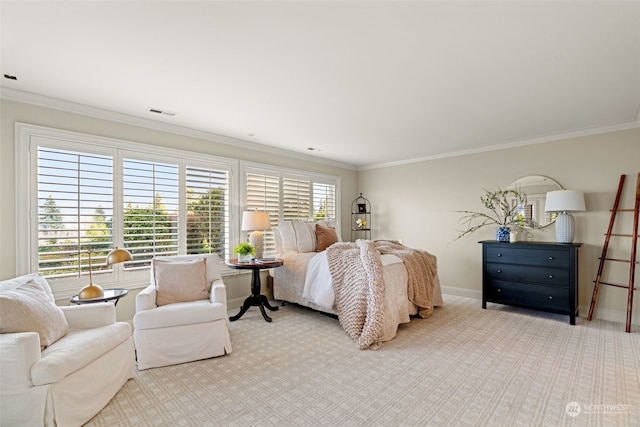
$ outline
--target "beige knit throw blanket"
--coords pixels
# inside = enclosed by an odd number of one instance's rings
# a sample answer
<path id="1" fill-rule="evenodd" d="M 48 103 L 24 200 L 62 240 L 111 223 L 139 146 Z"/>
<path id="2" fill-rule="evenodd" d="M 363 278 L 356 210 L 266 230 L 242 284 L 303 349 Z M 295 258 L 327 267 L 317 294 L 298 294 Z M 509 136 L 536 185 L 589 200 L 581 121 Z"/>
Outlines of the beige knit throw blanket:
<path id="1" fill-rule="evenodd" d="M 358 240 L 354 242 L 339 242 L 326 249 L 335 297 L 335 304 L 341 326 L 356 342 L 359 349 L 365 349 L 377 342 L 383 328 L 384 306 L 384 284 L 382 267 L 380 259 L 380 254 L 394 254 L 403 260 L 408 274 L 408 298 L 418 306 L 420 317 L 426 317 L 433 312 L 433 296 L 437 273 L 436 257 L 424 251 L 409 248 L 396 241 L 378 241 Z"/>
<path id="2" fill-rule="evenodd" d="M 428 317 L 434 310 L 434 293 L 437 283 L 437 258 L 433 255 L 423 250 L 410 248 L 403 245 L 396 241 L 380 240 L 374 242 L 377 250 L 382 254 L 392 254 L 398 256 L 404 262 L 408 275 L 408 299 L 416 305 L 419 310 L 418 314 L 424 318 Z"/>
<path id="3" fill-rule="evenodd" d="M 384 282 L 380 254 L 374 249 L 374 242 L 365 240 L 359 240 L 355 243 L 349 242 L 338 242 L 327 248 L 327 256 L 335 297 L 335 305 L 340 323 L 351 338 L 355 340 L 358 348 L 365 349 L 377 342 L 383 328 L 384 304 Z"/>

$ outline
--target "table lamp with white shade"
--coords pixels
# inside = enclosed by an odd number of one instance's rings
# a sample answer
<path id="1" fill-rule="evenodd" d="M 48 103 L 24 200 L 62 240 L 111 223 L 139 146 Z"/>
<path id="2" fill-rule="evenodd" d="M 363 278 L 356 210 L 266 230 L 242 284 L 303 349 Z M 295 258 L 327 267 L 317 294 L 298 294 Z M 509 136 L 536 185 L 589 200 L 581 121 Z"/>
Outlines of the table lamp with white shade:
<path id="1" fill-rule="evenodd" d="M 269 212 L 265 211 L 244 211 L 242 218 L 242 225 L 241 227 L 242 231 L 250 231 L 249 242 L 256 250 L 256 259 L 260 259 L 263 257 L 264 247 L 264 231 L 271 229 Z"/>
<path id="2" fill-rule="evenodd" d="M 556 239 L 558 243 L 572 243 L 575 232 L 574 219 L 570 212 L 574 212 L 585 211 L 585 204 L 584 195 L 581 191 L 571 190 L 560 190 L 548 192 L 546 196 L 545 212 L 560 212 L 555 221 Z"/>

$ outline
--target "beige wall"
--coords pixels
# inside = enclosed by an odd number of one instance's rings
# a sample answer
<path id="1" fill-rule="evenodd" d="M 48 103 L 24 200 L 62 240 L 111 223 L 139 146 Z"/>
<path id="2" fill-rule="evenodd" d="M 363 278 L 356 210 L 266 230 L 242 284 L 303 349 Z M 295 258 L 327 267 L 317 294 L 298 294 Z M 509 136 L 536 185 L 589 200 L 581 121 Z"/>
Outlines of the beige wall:
<path id="1" fill-rule="evenodd" d="M 505 188 L 515 179 L 528 175 L 543 175 L 556 179 L 565 189 L 582 190 L 585 194 L 587 211 L 574 214 L 577 230 L 574 242 L 584 243 L 579 256 L 579 301 L 582 316 L 589 305 L 600 256 L 620 175 L 628 174 L 621 206 L 633 208 L 637 172 L 640 173 L 640 129 L 628 130 L 481 153 L 384 168 L 361 171 L 358 178 L 358 188 L 372 203 L 373 238 L 396 238 L 411 246 L 425 249 L 437 256 L 442 285 L 464 295 L 481 296 L 481 248 L 477 241 L 495 238 L 495 228 L 487 227 L 468 237 L 456 241 L 460 210 L 483 210 L 479 198 L 483 189 Z M 604 286 L 599 297 L 596 316 L 625 321 L 627 290 Z M 631 246 L 631 238 L 612 239 L 611 248 L 614 252 L 629 255 Z M 555 241 L 554 227 L 550 226 L 544 231 L 534 231 L 536 241 Z M 619 219 L 629 233 L 632 228 L 632 214 L 620 214 Z M 634 323 L 640 323 L 640 297 L 635 296 Z M 623 271 L 614 272 L 623 282 L 628 280 L 629 264 L 623 264 Z"/>
<path id="2" fill-rule="evenodd" d="M 16 276 L 16 266 L 15 249 L 16 245 L 15 170 L 15 123 L 19 122 L 85 133 L 100 136 L 187 150 L 236 159 L 262 163 L 313 172 L 340 176 L 342 189 L 342 206 L 349 206 L 356 193 L 357 171 L 253 150 L 213 141 L 194 138 L 85 116 L 1 99 L 0 109 L 0 280 Z M 238 306 L 250 292 L 250 274 L 236 274 L 225 277 L 230 307 Z M 130 320 L 133 316 L 135 305 L 134 295 L 140 290 L 132 290 L 130 294 L 119 302 L 117 308 L 118 318 L 122 320 Z M 348 208 L 342 212 L 342 222 L 348 225 L 350 217 Z M 349 237 L 348 229 L 343 232 L 345 240 Z M 58 304 L 67 304 L 68 300 L 59 300 Z M 141 283 L 141 287 L 147 284 Z"/>
<path id="3" fill-rule="evenodd" d="M 372 202 L 374 238 L 399 238 L 407 245 L 425 249 L 438 256 L 441 281 L 447 291 L 479 298 L 481 289 L 481 254 L 479 240 L 494 238 L 494 229 L 488 228 L 456 242 L 459 215 L 455 210 L 481 210 L 479 198 L 483 188 L 507 187 L 513 180 L 526 175 L 546 175 L 558 181 L 564 188 L 585 191 L 587 212 L 575 214 L 577 226 L 576 242 L 581 242 L 579 296 L 582 316 L 589 304 L 599 257 L 620 174 L 628 174 L 622 205 L 632 207 L 636 176 L 640 169 L 640 129 L 629 130 L 495 151 L 361 171 L 356 171 L 240 148 L 225 144 L 158 131 L 10 101 L 2 100 L 0 106 L 0 237 L 0 280 L 15 276 L 15 150 L 14 123 L 21 122 L 170 147 L 174 147 L 221 156 L 329 174 L 340 175 L 342 182 L 342 235 L 345 240 L 349 240 L 349 212 L 352 199 L 361 192 Z M 626 290 L 603 287 L 596 316 L 623 321 L 626 308 Z M 237 305 L 248 294 L 249 275 L 225 277 L 231 306 Z M 118 304 L 118 317 L 125 320 L 132 318 L 134 307 L 133 292 Z M 611 242 L 614 253 L 629 254 L 630 240 L 617 239 Z M 552 226 L 544 231 L 534 231 L 536 241 L 555 241 L 554 231 Z M 640 297 L 635 297 L 634 323 L 640 323 Z M 617 274 L 624 281 L 628 276 L 628 266 Z M 628 215 L 622 222 L 630 229 L 632 219 Z"/>

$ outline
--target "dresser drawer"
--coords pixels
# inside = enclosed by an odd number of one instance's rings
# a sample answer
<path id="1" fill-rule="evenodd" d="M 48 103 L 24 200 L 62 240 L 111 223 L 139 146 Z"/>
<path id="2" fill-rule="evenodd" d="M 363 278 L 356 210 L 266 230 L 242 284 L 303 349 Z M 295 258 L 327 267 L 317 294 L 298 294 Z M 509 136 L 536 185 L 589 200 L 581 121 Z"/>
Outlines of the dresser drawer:
<path id="1" fill-rule="evenodd" d="M 487 299 L 492 302 L 515 305 L 540 309 L 566 314 L 570 314 L 569 303 L 569 295 L 566 289 L 551 286 L 541 285 L 528 285 L 524 286 L 520 283 L 497 281 L 493 281 L 487 287 Z"/>
<path id="2" fill-rule="evenodd" d="M 504 248 L 497 245 L 491 246 L 486 248 L 486 263 L 502 263 L 526 265 L 556 267 L 567 267 L 569 263 L 569 259 L 570 255 L 568 251 L 544 249 L 545 248 L 522 250 L 507 244 L 503 244 Z"/>
<path id="3" fill-rule="evenodd" d="M 566 291 L 570 284 L 570 274 L 568 269 L 553 268 L 547 267 L 524 267 L 512 264 L 486 263 L 485 274 L 491 279 L 506 281 L 552 285 L 564 287 Z"/>

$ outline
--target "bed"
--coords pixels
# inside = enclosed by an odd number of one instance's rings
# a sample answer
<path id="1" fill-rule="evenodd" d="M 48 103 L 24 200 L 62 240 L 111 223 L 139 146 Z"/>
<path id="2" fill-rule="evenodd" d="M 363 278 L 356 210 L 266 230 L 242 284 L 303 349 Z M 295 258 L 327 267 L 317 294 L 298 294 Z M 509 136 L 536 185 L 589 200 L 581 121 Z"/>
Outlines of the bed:
<path id="1" fill-rule="evenodd" d="M 276 243 L 277 257 L 284 259 L 284 265 L 274 270 L 273 294 L 275 299 L 294 303 L 337 316 L 342 326 L 361 349 L 379 346 L 382 342 L 391 340 L 396 336 L 398 325 L 409 322 L 413 315 L 428 317 L 434 308 L 443 304 L 437 269 L 436 257 L 424 251 L 409 248 L 394 241 L 371 241 L 341 242 L 334 221 L 309 222 L 299 221 L 283 221 L 273 230 Z"/>

